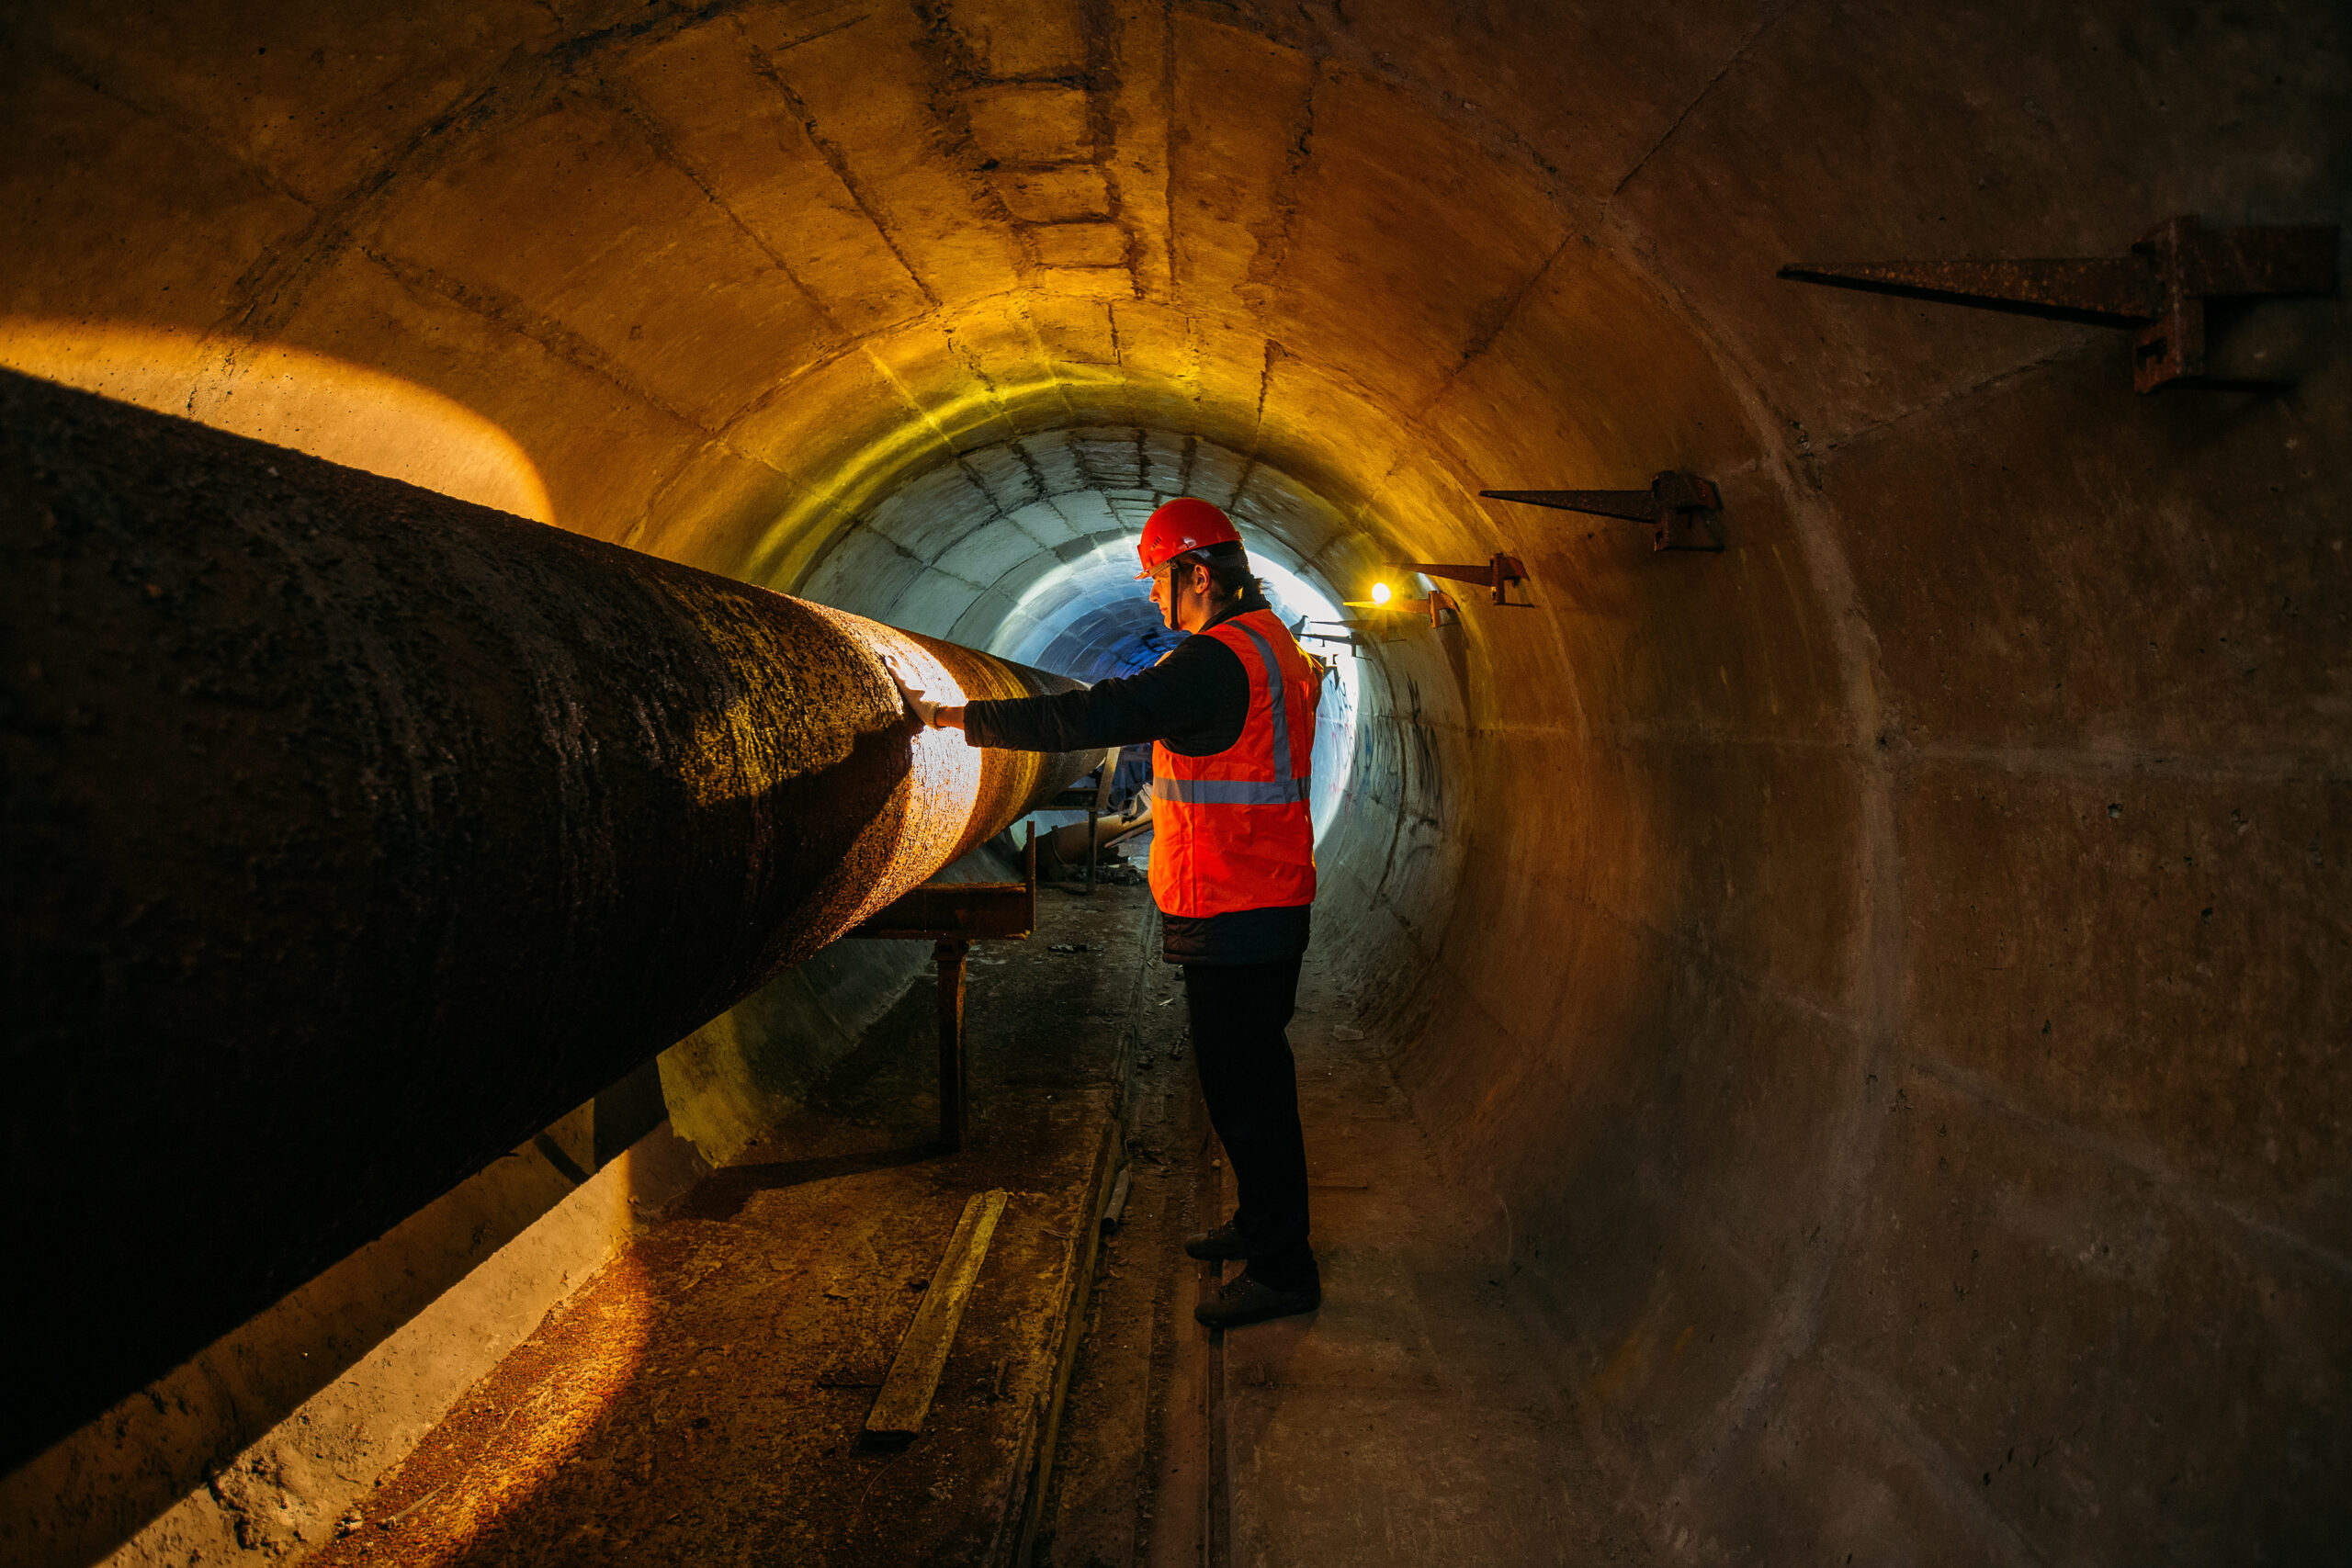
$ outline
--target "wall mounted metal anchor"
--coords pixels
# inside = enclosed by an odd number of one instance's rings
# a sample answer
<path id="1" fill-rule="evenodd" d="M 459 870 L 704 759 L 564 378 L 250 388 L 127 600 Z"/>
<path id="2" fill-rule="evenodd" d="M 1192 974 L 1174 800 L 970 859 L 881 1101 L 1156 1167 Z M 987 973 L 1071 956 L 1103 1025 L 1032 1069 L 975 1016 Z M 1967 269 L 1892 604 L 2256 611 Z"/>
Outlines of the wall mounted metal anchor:
<path id="1" fill-rule="evenodd" d="M 1376 626 L 1382 630 L 1381 641 L 1394 640 L 1398 616 L 1408 614 L 1426 617 L 1432 628 L 1454 623 L 1444 618 L 1450 615 L 1459 621 L 1459 603 L 1454 597 L 1440 589 L 1432 589 L 1426 597 L 1392 596 L 1361 601 L 1342 601 L 1345 608 L 1368 610 L 1374 613 L 1370 620 L 1317 624 Z"/>
<path id="2" fill-rule="evenodd" d="M 1387 563 L 1391 570 L 1470 583 L 1489 589 L 1494 604 L 1510 607 L 1534 607 L 1524 598 L 1513 602 L 1507 593 L 1512 583 L 1524 584 L 1527 580 L 1522 562 L 1516 557 L 1498 552 L 1485 565 L 1434 563 L 1403 561 Z"/>
<path id="3" fill-rule="evenodd" d="M 2254 296 L 2328 296 L 2336 293 L 2339 231 L 2335 225 L 2205 229 L 2194 215 L 2168 219 L 2134 243 L 2123 257 L 1790 265 L 1779 270 L 1781 278 L 2098 325 L 2135 329 L 2134 387 L 2143 394 L 2168 386 L 2221 385 L 2200 379 L 2206 376 L 2205 300 Z"/>
<path id="4" fill-rule="evenodd" d="M 1479 496 L 1597 515 L 1653 525 L 1653 549 L 1721 553 L 1724 548 L 1724 536 L 1718 520 L 1722 503 L 1717 487 L 1710 480 L 1684 471 L 1669 470 L 1659 473 L 1646 491 L 1480 491 Z"/>
<path id="5" fill-rule="evenodd" d="M 1359 653 L 1368 652 L 1374 643 L 1397 640 L 1394 635 L 1387 633 L 1369 638 L 1363 634 L 1363 629 L 1384 631 L 1374 620 L 1310 621 L 1303 618 L 1293 629 L 1294 636 L 1302 642 L 1310 640 L 1339 645 Z M 1315 626 L 1327 626 L 1343 628 L 1340 633 L 1308 629 Z"/>

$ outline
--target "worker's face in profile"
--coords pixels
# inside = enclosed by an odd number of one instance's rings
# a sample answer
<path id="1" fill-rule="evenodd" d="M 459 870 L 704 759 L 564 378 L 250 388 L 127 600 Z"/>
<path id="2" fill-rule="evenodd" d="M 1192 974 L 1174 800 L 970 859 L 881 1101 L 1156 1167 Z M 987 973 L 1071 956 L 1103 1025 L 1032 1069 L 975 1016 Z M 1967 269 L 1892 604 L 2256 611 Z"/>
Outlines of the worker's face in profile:
<path id="1" fill-rule="evenodd" d="M 1151 599 L 1170 628 L 1192 632 L 1205 624 L 1208 609 L 1206 569 L 1195 565 L 1180 569 L 1173 563 L 1164 565 L 1152 575 Z"/>
<path id="2" fill-rule="evenodd" d="M 1170 580 L 1172 570 L 1170 566 L 1164 564 L 1153 571 L 1151 578 L 1150 597 L 1155 607 L 1162 615 L 1164 622 L 1172 628 L 1175 625 L 1175 618 L 1170 604 Z"/>

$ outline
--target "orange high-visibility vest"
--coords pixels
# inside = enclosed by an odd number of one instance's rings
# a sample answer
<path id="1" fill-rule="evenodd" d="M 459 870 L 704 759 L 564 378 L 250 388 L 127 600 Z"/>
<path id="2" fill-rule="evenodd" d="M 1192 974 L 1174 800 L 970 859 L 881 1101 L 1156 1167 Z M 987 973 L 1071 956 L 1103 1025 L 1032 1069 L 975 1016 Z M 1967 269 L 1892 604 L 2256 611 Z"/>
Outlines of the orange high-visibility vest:
<path id="1" fill-rule="evenodd" d="M 1162 913 L 1186 917 L 1310 904 L 1317 892 L 1308 795 L 1319 677 L 1285 626 L 1270 609 L 1237 615 L 1197 635 L 1216 637 L 1238 654 L 1250 681 L 1250 710 L 1238 739 L 1227 750 L 1204 757 L 1180 756 L 1159 742 L 1154 745 L 1153 840 L 1149 863 L 1149 887 Z"/>

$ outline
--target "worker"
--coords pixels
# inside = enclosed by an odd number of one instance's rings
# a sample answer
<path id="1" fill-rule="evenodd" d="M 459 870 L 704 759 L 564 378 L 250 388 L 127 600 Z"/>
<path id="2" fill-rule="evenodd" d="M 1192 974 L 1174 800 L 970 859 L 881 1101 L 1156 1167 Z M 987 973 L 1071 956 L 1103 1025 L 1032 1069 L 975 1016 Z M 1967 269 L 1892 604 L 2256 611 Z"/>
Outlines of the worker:
<path id="1" fill-rule="evenodd" d="M 1202 1324 L 1227 1328 L 1312 1310 L 1320 1303 L 1319 1273 L 1309 1244 L 1308 1186 L 1294 1060 L 1284 1032 L 1293 1013 L 1316 887 L 1307 790 L 1322 671 L 1268 605 L 1229 516 L 1204 499 L 1177 498 L 1152 513 L 1139 540 L 1140 580 L 1150 579 L 1152 601 L 1170 628 L 1191 634 L 1148 671 L 1064 694 L 939 706 L 909 692 L 910 710 L 929 726 L 961 728 L 968 745 L 1052 753 L 1152 741 L 1154 829 L 1148 880 L 1162 917 L 1163 959 L 1182 966 L 1201 1089 L 1237 1180 L 1238 1208 L 1230 1220 L 1184 1244 L 1195 1259 L 1244 1261 L 1245 1269 L 1194 1311 Z"/>

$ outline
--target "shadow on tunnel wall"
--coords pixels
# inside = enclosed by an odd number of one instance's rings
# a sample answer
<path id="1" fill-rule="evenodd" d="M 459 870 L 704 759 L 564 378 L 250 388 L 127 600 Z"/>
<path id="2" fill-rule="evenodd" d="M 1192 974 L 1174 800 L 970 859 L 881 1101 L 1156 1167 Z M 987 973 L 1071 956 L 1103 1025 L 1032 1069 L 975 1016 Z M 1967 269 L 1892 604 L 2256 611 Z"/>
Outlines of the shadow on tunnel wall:
<path id="1" fill-rule="evenodd" d="M 387 1457 L 402 1454 L 503 1350 L 524 1338 L 548 1308 L 708 1168 L 669 1130 L 650 1063 L 300 1285 L 9 1475 L 0 1488 L 12 1561 L 84 1564 L 139 1538 L 147 1554 L 201 1555 L 235 1541 L 258 1551 L 291 1546 L 332 1518 Z M 233 1249 L 234 1229 L 226 1220 L 215 1228 L 214 1246 Z"/>
<path id="2" fill-rule="evenodd" d="M 902 997 L 931 960 L 921 942 L 846 940 L 833 942 L 775 978 L 660 1055 L 661 1088 L 674 1128 L 713 1166 L 727 1166 L 788 1122 L 807 1104 L 810 1091 Z M 980 846 L 943 869 L 932 879 L 938 882 L 1018 882 L 1022 874 L 989 845 Z"/>
<path id="3" fill-rule="evenodd" d="M 415 382 L 305 349 L 212 332 L 140 323 L 0 315 L 0 367 L 405 482 L 535 522 L 557 522 L 538 470 L 514 437 L 472 409 Z"/>

